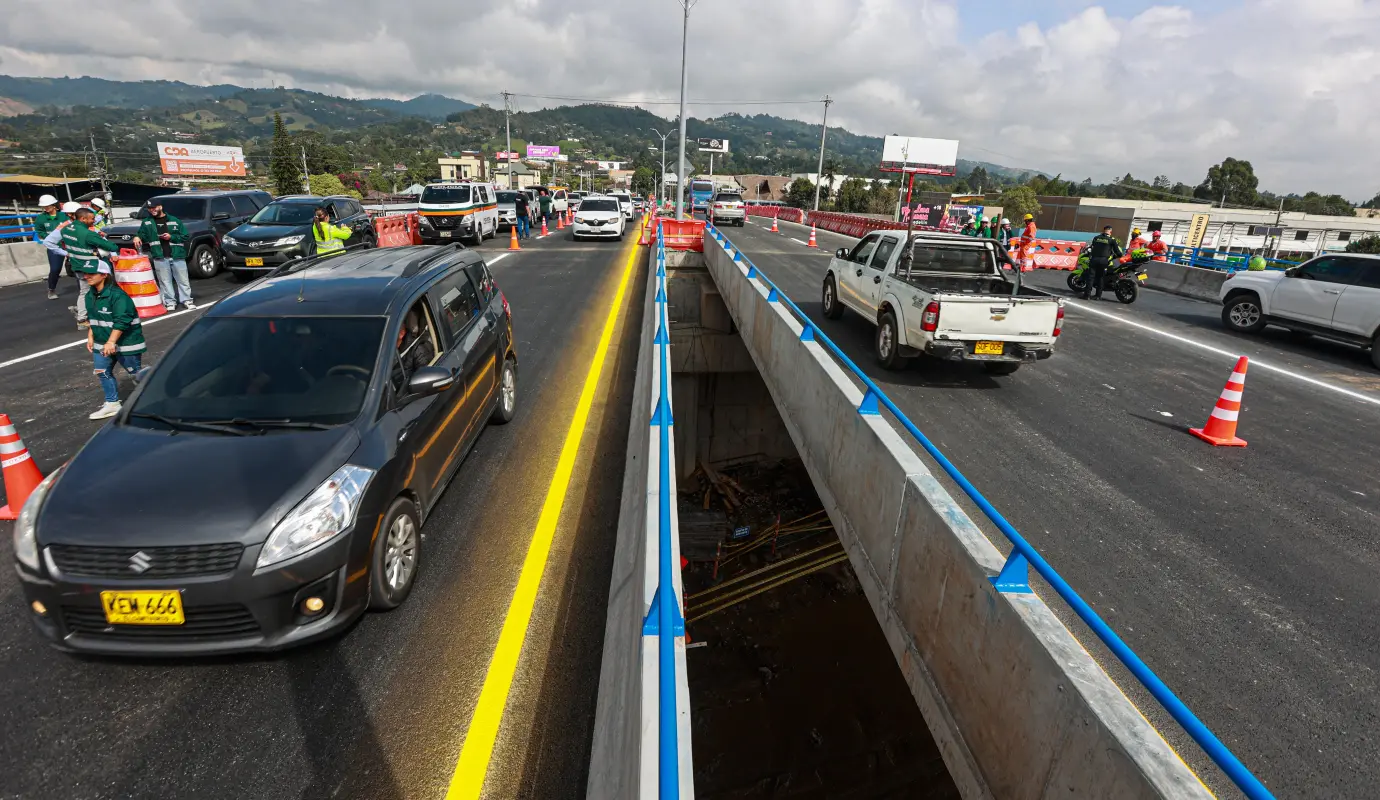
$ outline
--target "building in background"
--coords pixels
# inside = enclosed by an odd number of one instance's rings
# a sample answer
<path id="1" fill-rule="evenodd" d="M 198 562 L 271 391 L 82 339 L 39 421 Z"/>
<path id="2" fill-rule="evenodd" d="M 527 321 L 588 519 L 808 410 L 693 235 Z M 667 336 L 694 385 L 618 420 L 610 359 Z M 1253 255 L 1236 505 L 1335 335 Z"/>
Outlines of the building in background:
<path id="1" fill-rule="evenodd" d="M 474 151 L 464 151 L 457 157 L 444 157 L 437 160 L 441 173 L 441 179 L 449 181 L 466 179 L 485 180 L 493 173 L 481 153 Z"/>
<path id="2" fill-rule="evenodd" d="M 514 188 L 521 189 L 541 184 L 541 173 L 519 161 L 500 162 L 493 169 L 493 182 L 502 189 L 508 187 L 508 169 L 512 170 Z"/>

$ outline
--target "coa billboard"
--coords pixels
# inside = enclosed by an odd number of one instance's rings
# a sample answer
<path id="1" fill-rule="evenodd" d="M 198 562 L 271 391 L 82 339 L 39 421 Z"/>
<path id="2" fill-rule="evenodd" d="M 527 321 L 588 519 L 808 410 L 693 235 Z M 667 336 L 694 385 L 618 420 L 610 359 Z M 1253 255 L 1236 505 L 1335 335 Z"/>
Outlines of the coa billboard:
<path id="1" fill-rule="evenodd" d="M 241 148 L 184 143 L 157 142 L 156 146 L 163 173 L 167 175 L 188 176 L 214 176 L 245 177 L 247 168 Z"/>

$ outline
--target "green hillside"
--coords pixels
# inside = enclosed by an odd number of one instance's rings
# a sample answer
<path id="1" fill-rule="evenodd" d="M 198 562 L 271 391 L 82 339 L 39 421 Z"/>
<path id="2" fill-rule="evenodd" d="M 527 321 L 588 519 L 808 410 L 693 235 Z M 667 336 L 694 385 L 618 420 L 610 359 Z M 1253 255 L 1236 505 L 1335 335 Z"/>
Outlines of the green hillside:
<path id="1" fill-rule="evenodd" d="M 99 106 L 121 108 L 151 108 L 226 97 L 242 91 L 242 87 L 225 84 L 209 86 L 198 86 L 175 81 L 115 81 L 85 76 L 76 78 L 37 78 L 0 75 L 0 98 L 9 98 L 20 101 L 36 109 L 47 106 L 66 108 L 76 106 Z"/>
<path id="2" fill-rule="evenodd" d="M 416 116 L 439 122 L 445 119 L 448 115 L 475 108 L 474 104 L 437 94 L 425 94 L 403 101 L 381 98 L 368 99 L 360 101 L 367 106 L 392 112 L 396 114 Z"/>

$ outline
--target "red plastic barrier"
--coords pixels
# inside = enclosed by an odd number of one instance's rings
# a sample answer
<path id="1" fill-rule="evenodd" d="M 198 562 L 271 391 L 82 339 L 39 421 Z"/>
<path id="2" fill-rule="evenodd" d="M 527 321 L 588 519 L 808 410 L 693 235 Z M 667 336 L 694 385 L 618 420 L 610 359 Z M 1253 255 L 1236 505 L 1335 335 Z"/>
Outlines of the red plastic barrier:
<path id="1" fill-rule="evenodd" d="M 1066 270 L 1071 271 L 1077 268 L 1077 262 L 1084 246 L 1082 243 L 1041 239 L 1035 239 L 1031 246 L 1031 255 L 1034 267 L 1040 269 Z M 1019 240 L 1013 239 L 1010 254 L 1013 261 L 1020 264 Z"/>
<path id="2" fill-rule="evenodd" d="M 665 248 L 670 249 L 703 252 L 703 239 L 706 223 L 702 220 L 696 220 L 690 219 L 679 221 L 664 218 L 660 223 L 665 241 Z"/>
<path id="3" fill-rule="evenodd" d="M 392 247 L 407 246 L 413 244 L 408 217 L 403 215 L 380 216 L 373 220 L 374 227 L 377 234 L 378 247 Z"/>
<path id="4" fill-rule="evenodd" d="M 801 209 L 790 207 L 754 205 L 748 204 L 746 208 L 748 215 L 764 217 L 776 217 L 780 220 L 805 224 L 805 212 Z"/>
<path id="5" fill-rule="evenodd" d="M 414 245 L 419 245 L 423 244 L 419 228 L 419 214 L 416 212 L 412 212 L 406 215 L 408 229 L 410 236 L 410 243 Z"/>

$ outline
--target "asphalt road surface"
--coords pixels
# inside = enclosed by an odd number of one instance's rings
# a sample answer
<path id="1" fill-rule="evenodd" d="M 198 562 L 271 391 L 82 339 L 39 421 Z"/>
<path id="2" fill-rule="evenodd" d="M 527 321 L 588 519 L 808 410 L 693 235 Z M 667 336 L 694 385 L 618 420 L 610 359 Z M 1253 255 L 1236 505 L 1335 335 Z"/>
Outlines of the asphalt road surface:
<path id="1" fill-rule="evenodd" d="M 272 656 L 173 661 L 79 658 L 53 651 L 32 631 L 14 572 L 0 574 L 0 719 L 0 798 L 440 798 L 446 793 L 579 396 L 633 243 L 576 243 L 554 234 L 507 255 L 502 237 L 482 247 L 512 308 L 520 362 L 518 412 L 513 424 L 486 429 L 424 529 L 424 559 L 410 600 L 393 613 L 367 615 L 340 639 Z M 637 260 L 583 439 L 488 770 L 484 797 L 576 798 L 584 792 L 635 363 L 644 274 Z M 0 289 L 0 412 L 9 413 L 45 473 L 72 455 L 101 424 L 85 419 L 102 399 L 83 346 L 43 352 L 85 339 L 65 307 L 75 301 L 76 285 L 67 278 L 62 301 L 45 301 L 41 283 Z M 201 313 L 200 309 L 148 325 L 149 363 L 155 363 L 174 338 Z M 210 302 L 237 288 L 228 277 L 192 282 L 199 302 Z M 0 522 L 7 560 L 12 522 Z M 119 514 L 118 498 L 91 498 Z"/>
<path id="2" fill-rule="evenodd" d="M 783 223 L 779 235 L 756 223 L 723 231 L 876 381 L 906 413 L 1228 746 L 1281 798 L 1377 797 L 1380 774 L 1380 644 L 1375 615 L 1380 606 L 1380 543 L 1376 536 L 1380 499 L 1380 376 L 1364 351 L 1270 330 L 1259 336 L 1236 335 L 1222 327 L 1218 305 L 1146 290 L 1136 304 L 1071 301 L 1055 356 L 1000 379 L 973 368 L 921 361 L 895 373 L 876 366 L 873 325 L 850 310 L 838 321 L 823 319 L 819 293 L 830 253 L 854 239 L 819 231 L 819 251 L 804 248 L 809 229 Z M 1114 662 L 1047 587 L 1042 593 L 1129 695 L 1215 790 L 1235 794 L 1148 694 Z M 1185 432 L 1204 423 L 1239 354 L 1251 356 L 1239 432 L 1248 448 L 1212 448 Z M 1065 295 L 1064 272 L 1036 272 L 1030 282 Z M 990 534 L 1003 552 L 1009 549 L 999 534 Z"/>

